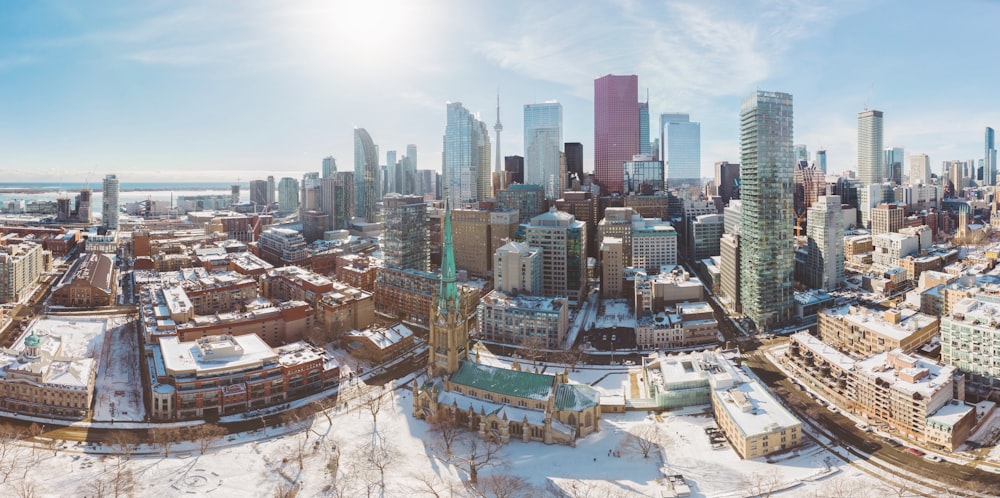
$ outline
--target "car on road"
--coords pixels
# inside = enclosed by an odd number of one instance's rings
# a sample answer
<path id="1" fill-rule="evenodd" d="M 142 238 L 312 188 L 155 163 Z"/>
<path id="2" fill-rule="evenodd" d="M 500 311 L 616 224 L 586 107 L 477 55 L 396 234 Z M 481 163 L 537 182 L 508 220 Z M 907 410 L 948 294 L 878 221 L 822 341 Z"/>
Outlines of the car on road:
<path id="1" fill-rule="evenodd" d="M 919 456 L 924 456 L 925 452 L 916 448 L 911 447 L 907 447 L 905 451 L 914 455 Z"/>
<path id="2" fill-rule="evenodd" d="M 897 448 L 901 446 L 903 446 L 899 442 L 892 438 L 888 437 L 883 437 L 883 441 L 890 446 Z"/>
<path id="3" fill-rule="evenodd" d="M 928 455 L 924 456 L 924 459 L 929 461 L 939 463 L 944 461 L 944 459 L 936 455 Z"/>
<path id="4" fill-rule="evenodd" d="M 856 426 L 855 427 L 864 432 L 871 432 L 872 430 L 871 426 L 867 424 L 863 423 L 858 423 L 854 425 Z"/>

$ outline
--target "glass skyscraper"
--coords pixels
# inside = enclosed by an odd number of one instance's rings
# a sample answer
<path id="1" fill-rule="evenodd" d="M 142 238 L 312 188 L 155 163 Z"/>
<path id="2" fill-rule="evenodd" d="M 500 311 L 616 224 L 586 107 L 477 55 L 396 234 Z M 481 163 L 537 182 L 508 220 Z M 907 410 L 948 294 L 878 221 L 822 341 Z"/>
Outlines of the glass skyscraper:
<path id="1" fill-rule="evenodd" d="M 901 147 L 885 147 L 883 150 L 883 163 L 886 173 L 886 178 L 897 186 L 902 184 L 902 166 L 904 162 L 904 149 Z"/>
<path id="2" fill-rule="evenodd" d="M 862 185 L 866 186 L 875 183 L 882 183 L 887 176 L 883 162 L 883 112 L 875 110 L 866 110 L 858 114 L 858 152 L 857 167 L 858 178 Z"/>
<path id="3" fill-rule="evenodd" d="M 793 117 L 792 96 L 788 93 L 757 91 L 743 100 L 740 115 L 741 166 L 740 273 L 740 293 L 744 313 L 754 322 L 761 331 L 788 323 L 793 315 L 794 292 L 793 195 Z"/>
<path id="4" fill-rule="evenodd" d="M 674 113 L 661 114 L 662 132 L 661 146 L 663 150 L 661 157 L 666 163 L 666 182 L 668 186 L 689 185 L 700 186 L 701 182 L 700 165 L 700 123 L 691 122 L 688 114 Z"/>
<path id="5" fill-rule="evenodd" d="M 594 102 L 595 108 L 594 124 L 595 136 L 594 144 L 595 149 L 594 162 L 595 180 L 600 186 L 602 194 L 619 193 L 623 191 L 623 162 L 632 160 L 633 156 L 639 153 L 639 122 L 638 79 L 636 75 L 609 75 L 594 80 L 595 92 Z"/>
<path id="6" fill-rule="evenodd" d="M 458 102 L 447 104 L 447 120 L 445 134 L 443 138 L 443 177 L 445 196 L 456 209 L 466 203 L 476 203 L 491 196 L 492 192 L 490 169 L 490 141 L 486 124 L 478 119 Z"/>
<path id="7" fill-rule="evenodd" d="M 997 153 L 995 145 L 995 138 L 994 129 L 990 127 L 986 127 L 985 132 L 985 153 L 983 167 L 983 185 L 996 185 L 996 180 L 997 166 L 996 168 Z"/>
<path id="8" fill-rule="evenodd" d="M 102 226 L 109 229 L 117 230 L 119 226 L 119 180 L 115 174 L 107 174 L 103 180 L 103 199 Z"/>
<path id="9" fill-rule="evenodd" d="M 377 185 L 379 174 L 378 151 L 369 133 L 363 128 L 354 128 L 354 179 L 355 183 L 354 196 L 354 213 L 356 217 L 363 218 L 366 223 L 374 223 L 376 219 Z"/>
<path id="10" fill-rule="evenodd" d="M 564 181 L 560 174 L 560 154 L 562 147 L 562 105 L 557 102 L 548 102 L 540 104 L 528 104 L 524 106 L 524 134 L 525 184 L 542 185 L 545 189 L 547 199 L 556 199 L 562 196 Z"/>

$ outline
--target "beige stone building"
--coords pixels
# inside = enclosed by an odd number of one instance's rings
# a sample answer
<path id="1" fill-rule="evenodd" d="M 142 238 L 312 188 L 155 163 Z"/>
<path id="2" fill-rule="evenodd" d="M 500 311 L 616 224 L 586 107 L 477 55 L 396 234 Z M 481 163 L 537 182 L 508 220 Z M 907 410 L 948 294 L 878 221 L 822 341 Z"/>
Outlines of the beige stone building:
<path id="1" fill-rule="evenodd" d="M 453 238 L 455 247 L 456 269 L 465 270 L 475 276 L 485 277 L 490 275 L 493 267 L 493 256 L 499 248 L 514 238 L 518 225 L 519 211 L 498 211 L 463 209 L 453 209 L 452 214 Z"/>
<path id="2" fill-rule="evenodd" d="M 83 419 L 89 416 L 93 397 L 97 365 L 94 359 L 68 357 L 63 354 L 61 338 L 49 335 L 38 336 L 32 331 L 16 343 L 13 349 L 0 349 L 0 409 L 10 412 L 67 419 Z"/>
<path id="3" fill-rule="evenodd" d="M 624 269 L 625 263 L 622 238 L 617 237 L 612 237 L 608 236 L 603 238 L 600 245 L 601 296 L 605 298 L 618 298 L 622 297 L 622 293 L 624 277 Z"/>
<path id="4" fill-rule="evenodd" d="M 818 331 L 820 339 L 831 346 L 858 356 L 864 357 L 898 348 L 905 352 L 911 352 L 926 343 L 938 333 L 940 320 L 936 317 L 906 309 L 891 309 L 884 312 L 879 312 L 856 306 L 840 306 L 820 311 L 818 315 Z"/>

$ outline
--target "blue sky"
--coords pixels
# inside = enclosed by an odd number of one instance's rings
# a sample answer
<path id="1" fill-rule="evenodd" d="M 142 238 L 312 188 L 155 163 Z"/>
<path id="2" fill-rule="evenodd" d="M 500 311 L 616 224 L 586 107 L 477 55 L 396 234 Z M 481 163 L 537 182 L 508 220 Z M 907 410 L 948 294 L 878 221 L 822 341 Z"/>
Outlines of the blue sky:
<path id="1" fill-rule="evenodd" d="M 702 125 L 702 173 L 707 177 L 715 160 L 739 161 L 738 116 L 740 99 L 757 88 L 794 94 L 795 143 L 827 148 L 831 172 L 853 169 L 856 162 L 856 114 L 866 106 L 885 111 L 885 145 L 903 146 L 907 153 L 928 153 L 936 173 L 942 160 L 982 158 L 984 126 L 1000 127 L 997 94 L 1000 3 L 985 1 L 669 1 L 496 1 L 366 1 L 120 2 L 28 1 L 0 2 L 0 181 L 82 181 L 115 171 L 123 181 L 243 180 L 320 170 L 322 157 L 333 154 L 342 170 L 353 168 L 353 127 L 366 127 L 383 152 L 417 144 L 419 168 L 439 170 L 446 101 L 461 101 L 493 127 L 496 90 L 500 89 L 503 155 L 522 154 L 522 105 L 556 99 L 564 105 L 564 139 L 584 143 L 586 170 L 593 158 L 593 79 L 606 74 L 638 74 L 641 95 L 649 91 L 652 122 L 660 112 L 687 112 Z"/>

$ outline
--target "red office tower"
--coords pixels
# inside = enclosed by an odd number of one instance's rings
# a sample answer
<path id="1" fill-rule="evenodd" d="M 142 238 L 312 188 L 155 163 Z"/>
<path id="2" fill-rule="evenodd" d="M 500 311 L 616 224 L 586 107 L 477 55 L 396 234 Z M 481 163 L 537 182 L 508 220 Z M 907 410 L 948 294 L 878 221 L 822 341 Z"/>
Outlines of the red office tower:
<path id="1" fill-rule="evenodd" d="M 620 76 L 610 74 L 595 80 L 595 122 L 595 143 L 594 168 L 596 180 L 600 185 L 602 195 L 623 192 L 623 162 L 632 160 L 633 156 L 639 153 L 639 121 L 638 80 L 636 75 Z"/>

